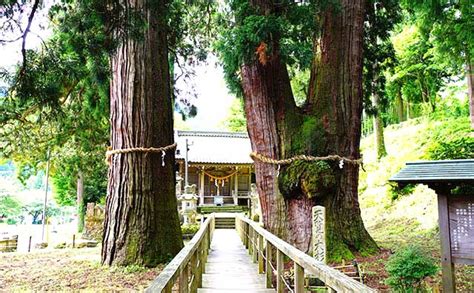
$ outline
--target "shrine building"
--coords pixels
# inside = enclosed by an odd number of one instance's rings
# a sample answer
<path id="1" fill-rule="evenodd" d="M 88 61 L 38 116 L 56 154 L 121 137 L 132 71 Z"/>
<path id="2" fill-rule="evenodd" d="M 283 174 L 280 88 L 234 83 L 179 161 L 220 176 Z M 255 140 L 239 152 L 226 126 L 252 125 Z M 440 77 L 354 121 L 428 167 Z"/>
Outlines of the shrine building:
<path id="1" fill-rule="evenodd" d="M 248 206 L 250 202 L 252 183 L 255 183 L 254 167 L 253 162 L 249 155 L 251 152 L 251 144 L 247 133 L 223 132 L 195 131 L 175 131 L 175 141 L 177 142 L 176 159 L 178 174 L 178 178 L 183 182 L 178 182 L 177 193 L 182 193 L 186 184 L 186 172 L 185 163 L 187 154 L 188 169 L 187 171 L 188 185 L 195 185 L 198 198 L 198 202 L 200 206 L 211 205 L 235 205 Z M 186 155 L 186 146 L 188 146 L 188 152 Z"/>

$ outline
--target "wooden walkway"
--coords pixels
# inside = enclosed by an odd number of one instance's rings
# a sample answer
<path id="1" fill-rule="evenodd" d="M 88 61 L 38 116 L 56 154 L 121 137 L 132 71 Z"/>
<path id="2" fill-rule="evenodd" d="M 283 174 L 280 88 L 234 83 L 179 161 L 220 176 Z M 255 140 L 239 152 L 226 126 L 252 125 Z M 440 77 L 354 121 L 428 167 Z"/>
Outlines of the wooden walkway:
<path id="1" fill-rule="evenodd" d="M 198 289 L 198 292 L 205 293 L 227 292 L 231 293 L 244 292 L 277 292 L 273 289 L 266 289 L 265 282 L 265 274 L 258 274 L 258 266 L 252 262 L 251 258 L 241 241 L 235 229 L 216 229 L 213 234 L 210 253 L 208 257 L 202 281 L 202 288 Z"/>

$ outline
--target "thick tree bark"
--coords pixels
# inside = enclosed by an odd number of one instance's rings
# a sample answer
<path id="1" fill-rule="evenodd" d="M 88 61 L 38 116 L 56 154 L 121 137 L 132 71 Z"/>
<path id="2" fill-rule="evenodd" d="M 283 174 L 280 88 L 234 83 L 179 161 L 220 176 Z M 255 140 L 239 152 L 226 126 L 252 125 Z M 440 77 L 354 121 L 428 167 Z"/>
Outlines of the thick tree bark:
<path id="1" fill-rule="evenodd" d="M 249 135 L 252 143 L 252 149 L 261 154 L 274 158 L 286 158 L 299 154 L 321 155 L 336 154 L 355 159 L 360 157 L 359 148 L 361 129 L 362 93 L 362 61 L 363 1 L 348 1 L 342 1 L 341 11 L 336 12 L 337 8 L 330 8 L 322 15 L 323 25 L 322 37 L 318 43 L 310 82 L 308 103 L 304 109 L 295 105 L 291 89 L 287 70 L 280 57 L 278 36 L 274 36 L 271 52 L 266 52 L 265 62 L 255 60 L 242 66 L 241 73 Z M 358 177 L 358 166 L 346 165 L 340 170 L 337 162 L 323 163 L 298 162 L 281 168 L 277 178 L 276 166 L 256 161 L 257 185 L 262 206 L 264 226 L 304 251 L 309 251 L 311 239 L 311 209 L 316 203 L 327 207 L 327 231 L 329 259 L 335 260 L 343 258 L 348 259 L 353 257 L 352 252 L 370 252 L 376 250 L 377 246 L 365 229 L 361 218 L 357 195 Z M 259 7 L 263 13 L 268 13 L 272 9 L 269 1 L 250 1 L 253 5 Z M 288 233 L 283 232 L 286 227 Z"/>
<path id="2" fill-rule="evenodd" d="M 340 10 L 329 8 L 323 15 L 323 31 L 319 45 L 321 53 L 319 58 L 315 59 L 312 74 L 311 94 L 309 98 L 312 106 L 312 110 L 318 118 L 325 131 L 321 138 L 326 144 L 323 152 L 332 153 L 351 158 L 360 158 L 361 117 L 362 109 L 362 51 L 364 8 L 364 1 L 356 1 L 342 0 Z M 352 252 L 371 252 L 377 249 L 377 246 L 366 230 L 361 217 L 358 199 L 359 166 L 347 164 L 340 170 L 335 170 L 336 183 L 334 192 L 327 194 L 322 200 L 327 209 L 327 240 L 329 257 L 335 259 L 352 257 Z"/>
<path id="3" fill-rule="evenodd" d="M 167 261 L 179 252 L 183 245 L 177 210 L 177 203 L 175 192 L 174 151 L 167 151 L 165 158 L 165 165 L 162 166 L 161 154 L 153 153 L 137 153 L 119 154 L 112 157 L 109 169 L 109 178 L 102 252 L 102 262 L 110 265 L 114 264 L 123 265 L 134 264 L 152 266 Z M 131 34 L 130 27 L 126 26 L 125 31 L 116 52 L 112 57 L 111 106 L 111 149 L 125 149 L 135 147 L 161 147 L 173 144 L 173 122 L 166 31 L 166 5 L 165 0 L 154 1 L 150 0 L 124 0 L 120 3 L 124 8 L 123 17 L 130 20 L 140 14 L 148 24 L 140 37 Z"/>
<path id="4" fill-rule="evenodd" d="M 279 148 L 280 142 L 278 136 L 276 121 L 276 116 L 272 98 L 275 93 L 273 86 L 273 80 L 278 73 L 278 69 L 273 68 L 270 64 L 263 66 L 257 62 L 242 66 L 242 73 L 243 87 L 245 98 L 245 102 L 244 106 L 247 119 L 247 127 L 252 146 L 252 150 L 259 153 L 272 158 L 279 158 L 280 151 Z M 286 233 L 285 205 L 283 199 L 278 189 L 277 177 L 276 175 L 278 171 L 275 166 L 256 161 L 255 166 L 256 182 L 262 211 L 263 221 L 267 229 L 273 233 L 281 237 L 285 237 Z"/>
<path id="5" fill-rule="evenodd" d="M 76 187 L 77 195 L 77 203 L 78 223 L 78 232 L 82 232 L 84 228 L 85 220 L 85 212 L 84 191 L 84 179 L 82 171 L 78 171 L 77 182 L 77 189 Z"/>

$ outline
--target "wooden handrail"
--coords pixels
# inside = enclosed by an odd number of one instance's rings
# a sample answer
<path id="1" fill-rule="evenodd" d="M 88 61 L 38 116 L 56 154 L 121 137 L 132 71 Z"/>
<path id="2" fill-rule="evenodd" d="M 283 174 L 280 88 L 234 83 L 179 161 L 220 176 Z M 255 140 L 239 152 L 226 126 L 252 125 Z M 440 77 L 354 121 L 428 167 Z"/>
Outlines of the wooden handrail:
<path id="1" fill-rule="evenodd" d="M 294 262 L 295 270 L 295 281 L 294 292 L 304 292 L 304 274 L 310 274 L 323 282 L 331 291 L 342 292 L 377 292 L 376 290 L 356 281 L 351 278 L 304 253 L 261 227 L 255 222 L 239 214 L 236 218 L 236 228 L 244 245 L 248 248 L 253 260 L 259 264 L 259 273 L 265 272 L 267 276 L 267 287 L 272 287 L 271 280 L 273 270 L 271 260 L 272 250 L 276 251 L 277 292 L 283 292 L 284 283 L 283 276 L 283 255 L 287 256 Z M 264 257 L 265 259 L 265 267 L 263 268 Z M 264 241 L 266 245 L 261 245 Z"/>
<path id="2" fill-rule="evenodd" d="M 199 230 L 190 241 L 172 260 L 145 291 L 146 292 L 171 292 L 177 280 L 179 284 L 179 292 L 196 292 L 198 288 L 202 286 L 202 275 L 204 272 L 213 232 L 215 228 L 215 215 L 211 213 L 201 226 Z"/>

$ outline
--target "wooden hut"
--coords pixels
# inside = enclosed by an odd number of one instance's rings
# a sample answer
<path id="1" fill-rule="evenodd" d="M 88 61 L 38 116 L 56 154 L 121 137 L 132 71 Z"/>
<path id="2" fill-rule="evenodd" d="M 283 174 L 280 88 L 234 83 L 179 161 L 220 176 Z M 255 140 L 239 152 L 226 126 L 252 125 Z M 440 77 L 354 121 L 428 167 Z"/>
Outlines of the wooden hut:
<path id="1" fill-rule="evenodd" d="M 401 186 L 409 184 L 426 184 L 432 189 L 436 191 L 438 198 L 438 209 L 440 233 L 442 270 L 443 274 L 443 292 L 455 292 L 454 263 L 474 265 L 474 159 L 460 160 L 430 161 L 407 163 L 405 167 L 389 180 L 396 182 Z"/>
<path id="2" fill-rule="evenodd" d="M 177 168 L 179 177 L 186 179 L 185 160 L 186 162 L 186 146 L 188 146 L 187 160 L 188 162 L 188 185 L 196 185 L 196 192 L 198 196 L 200 206 L 209 205 L 237 205 L 248 206 L 250 201 L 251 185 L 255 180 L 253 162 L 250 157 L 251 147 L 249 138 L 246 133 L 218 132 L 200 131 L 177 131 L 175 134 L 175 140 L 178 144 L 176 155 Z M 185 184 L 177 190 L 182 192 Z"/>

